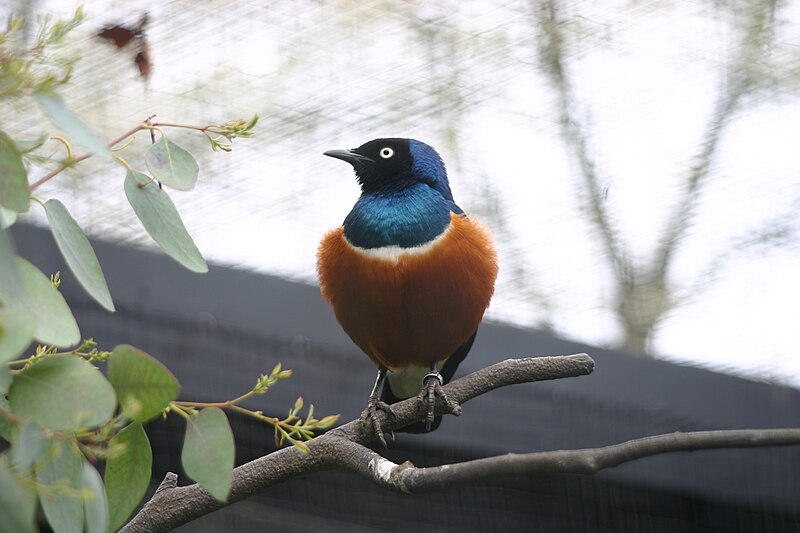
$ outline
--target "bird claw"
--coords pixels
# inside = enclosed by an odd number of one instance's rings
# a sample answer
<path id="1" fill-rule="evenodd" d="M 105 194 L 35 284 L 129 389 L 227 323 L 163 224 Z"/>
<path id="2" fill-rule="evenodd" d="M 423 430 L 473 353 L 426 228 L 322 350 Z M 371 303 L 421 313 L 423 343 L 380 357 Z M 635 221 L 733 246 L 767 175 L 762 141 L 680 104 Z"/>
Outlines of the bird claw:
<path id="1" fill-rule="evenodd" d="M 436 397 L 440 398 L 444 401 L 447 413 L 460 416 L 462 410 L 460 405 L 454 400 L 450 399 L 444 391 L 443 386 L 443 377 L 437 372 L 433 370 L 424 377 L 420 400 L 425 404 L 427 409 L 425 419 L 426 431 L 430 431 L 431 426 L 434 422 L 435 416 Z"/>
<path id="2" fill-rule="evenodd" d="M 384 433 L 380 424 L 377 411 L 382 411 L 386 414 L 388 419 L 392 422 L 396 420 L 396 416 L 390 405 L 382 401 L 376 396 L 370 396 L 368 403 L 367 408 L 362 416 L 371 421 L 373 428 L 383 448 L 387 448 L 387 444 L 384 437 Z M 394 434 L 393 431 L 389 433 L 393 441 L 394 439 Z"/>

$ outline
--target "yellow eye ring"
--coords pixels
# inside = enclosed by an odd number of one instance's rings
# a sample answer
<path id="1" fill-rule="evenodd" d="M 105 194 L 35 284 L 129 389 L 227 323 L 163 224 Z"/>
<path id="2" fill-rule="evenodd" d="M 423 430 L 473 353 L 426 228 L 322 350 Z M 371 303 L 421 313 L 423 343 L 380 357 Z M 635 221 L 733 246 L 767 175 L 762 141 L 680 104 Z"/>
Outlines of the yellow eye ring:
<path id="1" fill-rule="evenodd" d="M 380 151 L 379 153 L 380 157 L 384 159 L 388 159 L 392 157 L 395 153 L 393 149 L 389 147 L 383 147 Z"/>

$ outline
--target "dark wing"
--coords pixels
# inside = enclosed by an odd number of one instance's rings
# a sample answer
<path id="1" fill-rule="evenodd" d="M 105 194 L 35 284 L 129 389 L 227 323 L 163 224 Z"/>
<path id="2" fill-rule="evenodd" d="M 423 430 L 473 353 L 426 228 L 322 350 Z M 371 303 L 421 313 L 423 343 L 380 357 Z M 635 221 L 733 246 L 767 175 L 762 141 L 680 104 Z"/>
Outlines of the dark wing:
<path id="1" fill-rule="evenodd" d="M 97 33 L 98 37 L 112 41 L 118 49 L 125 46 L 138 35 L 137 29 L 130 28 L 120 25 L 111 26 L 105 27 Z"/>

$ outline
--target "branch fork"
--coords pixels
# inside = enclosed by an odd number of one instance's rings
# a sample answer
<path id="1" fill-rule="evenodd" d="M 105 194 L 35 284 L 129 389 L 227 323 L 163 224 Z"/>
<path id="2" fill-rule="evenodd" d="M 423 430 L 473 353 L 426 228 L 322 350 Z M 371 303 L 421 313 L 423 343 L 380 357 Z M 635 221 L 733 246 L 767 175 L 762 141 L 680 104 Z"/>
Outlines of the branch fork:
<path id="1" fill-rule="evenodd" d="M 168 473 L 154 496 L 130 522 L 119 531 L 123 533 L 154 533 L 165 532 L 199 517 L 246 498 L 265 488 L 302 475 L 324 470 L 339 469 L 352 471 L 386 489 L 406 494 L 424 492 L 514 475 L 533 476 L 558 473 L 589 474 L 633 460 L 666 452 L 741 447 L 800 445 L 800 429 L 733 430 L 674 433 L 643 438 L 601 448 L 508 454 L 435 467 L 418 468 L 409 462 L 395 464 L 366 446 L 379 438 L 371 422 L 360 417 L 308 442 L 308 452 L 304 453 L 293 447 L 281 449 L 234 469 L 231 493 L 227 502 L 219 502 L 197 484 L 178 487 L 176 474 Z M 497 388 L 514 384 L 587 375 L 593 371 L 594 362 L 586 353 L 564 356 L 511 359 L 474 372 L 443 387 L 448 397 L 461 404 Z M 391 431 L 423 419 L 425 411 L 414 397 L 392 405 L 393 418 L 378 412 L 383 430 Z M 449 411 L 443 401 L 436 401 L 436 415 L 445 414 Z"/>

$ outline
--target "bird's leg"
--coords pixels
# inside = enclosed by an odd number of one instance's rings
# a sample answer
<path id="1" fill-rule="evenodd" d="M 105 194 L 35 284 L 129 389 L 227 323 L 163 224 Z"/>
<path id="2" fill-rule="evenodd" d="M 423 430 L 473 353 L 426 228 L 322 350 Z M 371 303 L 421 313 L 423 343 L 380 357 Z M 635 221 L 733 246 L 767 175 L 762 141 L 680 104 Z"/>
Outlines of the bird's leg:
<path id="1" fill-rule="evenodd" d="M 430 370 L 423 379 L 423 383 L 422 396 L 427 409 L 425 420 L 426 430 L 429 432 L 435 417 L 435 410 L 436 396 L 440 397 L 445 401 L 449 413 L 457 416 L 461 414 L 461 407 L 456 401 L 452 400 L 447 396 L 442 387 L 443 383 L 443 378 L 436 368 L 436 360 L 430 363 Z"/>
<path id="2" fill-rule="evenodd" d="M 380 391 L 386 378 L 387 372 L 386 368 L 380 366 L 374 386 L 369 398 L 366 415 L 371 421 L 376 434 L 384 449 L 387 445 L 377 415 L 378 410 L 384 411 L 391 421 L 395 419 L 395 415 L 390 406 L 390 405 L 380 400 Z M 394 438 L 393 431 L 390 435 Z"/>
<path id="3" fill-rule="evenodd" d="M 427 409 L 425 420 L 426 431 L 430 431 L 430 428 L 434 420 L 435 400 L 435 391 L 437 384 L 440 388 L 443 384 L 443 379 L 440 373 L 437 371 L 435 361 L 431 365 L 429 373 L 423 378 L 423 387 L 424 399 Z"/>

